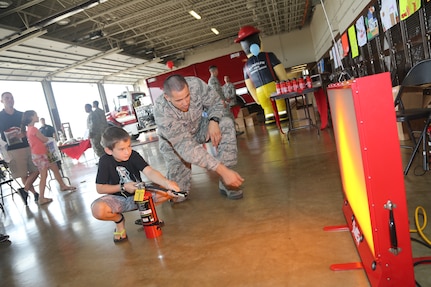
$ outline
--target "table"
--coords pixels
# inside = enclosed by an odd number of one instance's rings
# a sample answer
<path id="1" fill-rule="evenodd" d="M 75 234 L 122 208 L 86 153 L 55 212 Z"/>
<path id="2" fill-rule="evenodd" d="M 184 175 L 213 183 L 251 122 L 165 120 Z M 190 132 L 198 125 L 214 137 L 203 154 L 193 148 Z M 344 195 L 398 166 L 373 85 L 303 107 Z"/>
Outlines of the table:
<path id="1" fill-rule="evenodd" d="M 82 155 L 85 151 L 91 147 L 90 139 L 86 139 L 78 142 L 77 143 L 62 145 L 58 147 L 61 152 L 74 159 L 78 160 Z"/>
<path id="2" fill-rule="evenodd" d="M 274 112 L 274 116 L 277 126 L 282 134 L 285 134 L 281 126 L 280 119 L 277 108 L 276 104 L 276 100 L 285 99 L 289 118 L 289 127 L 287 134 L 288 136 L 290 131 L 307 127 L 313 127 L 317 128 L 319 134 L 319 130 L 312 120 L 309 113 L 307 101 L 307 93 L 314 93 L 315 98 L 318 110 L 320 115 L 321 123 L 320 129 L 326 128 L 328 124 L 328 107 L 326 95 L 323 88 L 321 86 L 305 89 L 299 92 L 294 92 L 282 94 L 277 95 L 277 94 L 271 96 L 270 98 Z M 308 121 L 308 125 L 298 127 L 294 127 L 291 108 L 289 100 L 297 97 L 301 97 L 304 101 L 304 105 L 301 107 L 304 109 L 304 113 Z"/>

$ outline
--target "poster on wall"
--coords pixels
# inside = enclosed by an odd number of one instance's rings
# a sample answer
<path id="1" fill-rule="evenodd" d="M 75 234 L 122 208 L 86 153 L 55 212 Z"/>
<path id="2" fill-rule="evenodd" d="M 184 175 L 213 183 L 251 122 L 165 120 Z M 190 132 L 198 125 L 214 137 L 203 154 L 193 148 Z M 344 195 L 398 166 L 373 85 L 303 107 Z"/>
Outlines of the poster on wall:
<path id="1" fill-rule="evenodd" d="M 343 58 L 347 56 L 348 56 L 350 49 L 348 40 L 348 36 L 347 33 L 344 33 L 341 38 L 342 52 Z"/>
<path id="2" fill-rule="evenodd" d="M 369 42 L 371 40 L 375 37 L 379 35 L 379 29 L 377 17 L 376 13 L 375 8 L 374 6 L 370 6 L 368 9 L 367 15 L 365 18 L 366 29 L 367 33 L 367 38 Z"/>
<path id="3" fill-rule="evenodd" d="M 405 20 L 406 19 L 413 14 L 418 10 L 421 8 L 421 0 L 400 0 L 399 3 L 399 9 L 401 17 L 401 20 Z"/>
<path id="4" fill-rule="evenodd" d="M 380 12 L 380 16 L 382 23 L 382 27 L 384 32 L 392 27 L 398 23 L 399 23 L 399 17 L 397 5 L 396 0 L 382 0 L 381 8 Z"/>
<path id="5" fill-rule="evenodd" d="M 357 40 L 356 35 L 355 26 L 352 25 L 348 30 L 348 36 L 351 49 L 351 51 L 352 59 L 356 58 L 359 55 L 358 48 Z"/>
<path id="6" fill-rule="evenodd" d="M 333 59 L 335 68 L 337 69 L 338 67 L 342 66 L 341 61 L 341 57 L 340 53 L 341 49 L 341 39 L 339 39 L 333 46 L 331 50 L 330 51 L 330 59 Z"/>
<path id="7" fill-rule="evenodd" d="M 360 16 L 355 25 L 356 28 L 357 40 L 359 47 L 366 45 L 367 41 L 365 25 L 364 18 L 363 16 Z"/>

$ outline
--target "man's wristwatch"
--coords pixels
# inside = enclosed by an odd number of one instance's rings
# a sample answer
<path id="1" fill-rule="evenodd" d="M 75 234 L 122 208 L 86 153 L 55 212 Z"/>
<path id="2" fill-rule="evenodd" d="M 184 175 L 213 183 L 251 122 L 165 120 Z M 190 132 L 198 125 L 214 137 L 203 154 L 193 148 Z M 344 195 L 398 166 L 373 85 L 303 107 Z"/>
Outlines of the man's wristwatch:
<path id="1" fill-rule="evenodd" d="M 213 121 L 219 123 L 220 121 L 221 120 L 217 117 L 212 117 L 208 120 L 211 121 Z"/>

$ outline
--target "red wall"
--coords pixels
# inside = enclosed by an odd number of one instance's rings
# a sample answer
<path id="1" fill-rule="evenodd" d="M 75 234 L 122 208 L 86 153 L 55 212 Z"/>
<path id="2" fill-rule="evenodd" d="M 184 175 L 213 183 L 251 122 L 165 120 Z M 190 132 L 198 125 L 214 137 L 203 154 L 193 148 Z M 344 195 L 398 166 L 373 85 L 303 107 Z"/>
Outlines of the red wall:
<path id="1" fill-rule="evenodd" d="M 151 96 L 154 102 L 157 97 L 163 94 L 163 81 L 169 76 L 173 74 L 179 74 L 185 76 L 194 76 L 198 77 L 207 83 L 210 76 L 209 69 L 211 65 L 217 66 L 219 73 L 218 78 L 221 85 L 225 84 L 223 79 L 225 75 L 230 76 L 230 79 L 237 89 L 245 86 L 243 72 L 243 67 L 247 59 L 247 58 L 243 51 L 238 51 L 240 52 L 233 53 L 203 62 L 194 64 L 180 69 L 173 70 L 169 72 L 146 80 Z"/>

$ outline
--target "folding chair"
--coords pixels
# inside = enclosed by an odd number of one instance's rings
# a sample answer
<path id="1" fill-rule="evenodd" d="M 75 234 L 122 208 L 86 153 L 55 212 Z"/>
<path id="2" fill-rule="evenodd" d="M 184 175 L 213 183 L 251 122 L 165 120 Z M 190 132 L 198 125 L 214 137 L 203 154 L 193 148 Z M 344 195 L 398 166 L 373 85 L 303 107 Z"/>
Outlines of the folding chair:
<path id="1" fill-rule="evenodd" d="M 8 195 L 3 195 L 3 185 L 8 185 L 11 191 L 11 195 L 13 198 L 13 194 L 16 193 L 18 194 L 18 190 L 13 186 L 14 183 L 18 185 L 19 189 L 20 188 L 22 187 L 20 183 L 14 178 L 13 178 L 8 166 L 7 162 L 3 161 L 5 160 L 0 160 L 0 188 L 1 204 L 0 208 L 4 211 L 4 197 Z"/>
<path id="2" fill-rule="evenodd" d="M 415 147 L 411 156 L 409 162 L 404 171 L 404 175 L 407 175 L 413 160 L 417 153 L 420 143 L 426 134 L 427 129 L 431 115 L 431 108 L 423 108 L 422 106 L 413 108 L 406 108 L 402 100 L 410 93 L 403 93 L 406 87 L 420 87 L 428 84 L 431 85 L 431 58 L 418 63 L 411 68 L 402 82 L 394 103 L 398 109 L 396 112 L 396 121 L 405 123 L 410 137 Z M 417 143 L 411 123 L 413 120 L 423 120 L 425 124 L 421 131 L 421 135 Z"/>

